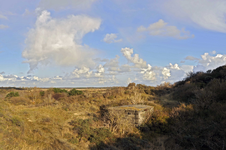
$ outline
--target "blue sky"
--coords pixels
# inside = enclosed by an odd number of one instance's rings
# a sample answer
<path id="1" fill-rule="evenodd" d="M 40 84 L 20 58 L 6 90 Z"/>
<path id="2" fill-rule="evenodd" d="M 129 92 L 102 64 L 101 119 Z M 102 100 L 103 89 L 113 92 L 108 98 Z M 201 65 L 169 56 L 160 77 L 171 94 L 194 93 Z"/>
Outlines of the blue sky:
<path id="1" fill-rule="evenodd" d="M 226 33 L 226 2 L 223 0 L 191 0 L 187 1 L 181 0 L 143 0 L 142 2 L 137 0 L 111 0 L 107 1 L 101 0 L 21 0 L 19 1 L 14 0 L 0 1 L 0 86 L 9 86 L 26 87 L 30 86 L 47 87 L 64 87 L 125 86 L 131 82 L 155 86 L 162 83 L 167 82 L 173 83 L 184 78 L 188 72 L 205 71 L 214 69 L 219 66 L 226 64 Z"/>

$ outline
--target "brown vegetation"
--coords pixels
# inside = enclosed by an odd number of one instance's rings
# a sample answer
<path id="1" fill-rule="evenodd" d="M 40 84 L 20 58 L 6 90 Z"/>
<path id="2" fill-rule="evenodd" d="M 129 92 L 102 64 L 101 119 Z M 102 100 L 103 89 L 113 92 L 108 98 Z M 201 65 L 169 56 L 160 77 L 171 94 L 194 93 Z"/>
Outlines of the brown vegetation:
<path id="1" fill-rule="evenodd" d="M 118 87 L 102 89 L 83 89 L 79 90 L 65 89 L 14 88 L 0 88 L 0 148 L 5 149 L 40 150 L 44 149 L 48 150 L 63 149 L 67 150 L 78 149 L 126 149 L 137 149 L 141 150 L 152 149 L 170 149 L 174 150 L 185 149 L 212 149 L 216 150 L 221 149 L 225 149 L 226 137 L 226 111 L 226 66 L 222 66 L 212 71 L 193 73 L 189 73 L 185 79 L 174 84 L 165 83 L 155 87 L 132 83 L 125 87 Z M 124 117 L 117 114 L 111 114 L 107 123 L 100 111 L 105 107 L 127 105 L 129 104 L 143 104 L 150 105 L 155 107 L 155 111 L 143 125 L 137 128 L 122 119 Z"/>

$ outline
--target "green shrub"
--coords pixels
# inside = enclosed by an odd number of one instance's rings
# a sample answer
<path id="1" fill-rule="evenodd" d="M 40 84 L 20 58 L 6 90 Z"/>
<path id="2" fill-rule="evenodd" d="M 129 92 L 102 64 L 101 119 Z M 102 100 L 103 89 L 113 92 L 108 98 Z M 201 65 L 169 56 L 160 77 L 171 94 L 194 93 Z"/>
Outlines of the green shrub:
<path id="1" fill-rule="evenodd" d="M 44 91 L 40 91 L 40 96 L 44 96 L 45 94 L 45 92 Z"/>
<path id="2" fill-rule="evenodd" d="M 19 93 L 17 92 L 13 93 L 15 92 L 11 92 L 7 94 L 5 98 L 18 97 L 19 95 Z"/>
<path id="3" fill-rule="evenodd" d="M 83 92 L 75 89 L 74 87 L 73 89 L 69 91 L 69 96 L 79 95 L 83 95 Z"/>
<path id="4" fill-rule="evenodd" d="M 68 93 L 68 91 L 64 89 L 57 88 L 53 88 L 54 93 Z"/>

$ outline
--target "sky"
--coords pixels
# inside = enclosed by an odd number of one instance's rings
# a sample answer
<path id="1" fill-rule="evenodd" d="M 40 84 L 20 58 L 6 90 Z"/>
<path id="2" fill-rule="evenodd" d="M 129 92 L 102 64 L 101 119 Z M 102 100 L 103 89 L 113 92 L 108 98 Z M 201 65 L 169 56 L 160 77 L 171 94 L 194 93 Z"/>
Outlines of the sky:
<path id="1" fill-rule="evenodd" d="M 126 86 L 132 82 L 145 85 L 154 86 L 167 82 L 173 83 L 185 78 L 188 72 L 192 72 L 212 70 L 218 67 L 226 64 L 226 0 L 220 0 L 152 0 L 66 0 L 7 0 L 9 1 L 0 0 L 0 86 L 29 87 L 93 87 Z"/>

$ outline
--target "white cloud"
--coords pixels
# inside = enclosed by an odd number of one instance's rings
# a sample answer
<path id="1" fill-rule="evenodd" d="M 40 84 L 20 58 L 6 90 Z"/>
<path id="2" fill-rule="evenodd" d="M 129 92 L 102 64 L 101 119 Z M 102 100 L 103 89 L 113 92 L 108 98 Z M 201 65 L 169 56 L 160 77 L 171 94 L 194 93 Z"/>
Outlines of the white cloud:
<path id="1" fill-rule="evenodd" d="M 149 64 L 148 64 L 146 69 L 144 68 L 142 69 L 141 74 L 143 74 L 143 79 L 146 80 L 156 80 L 156 73 L 152 70 L 152 66 Z"/>
<path id="2" fill-rule="evenodd" d="M 161 0 L 159 3 L 160 8 L 161 6 L 165 7 L 163 8 L 158 9 L 161 10 L 167 14 L 168 15 L 170 14 L 181 20 L 188 22 L 194 23 L 194 24 L 204 28 L 207 29 L 215 31 L 222 32 L 226 33 L 226 1 L 224 0 L 216 0 L 218 1 L 210 0 L 173 0 L 169 1 L 164 1 L 164 4 Z"/>
<path id="3" fill-rule="evenodd" d="M 127 47 L 124 48 L 122 48 L 121 51 L 125 57 L 126 57 L 128 61 L 133 63 L 136 67 L 143 68 L 147 67 L 146 61 L 142 60 L 144 59 L 139 58 L 139 55 L 138 54 L 134 54 L 134 55 L 132 58 L 133 51 L 134 50 Z"/>
<path id="4" fill-rule="evenodd" d="M 36 68 L 37 68 L 38 64 L 45 65 L 50 64 L 54 64 L 62 66 L 90 67 L 95 65 L 95 63 L 92 59 L 96 51 L 86 45 L 81 45 L 82 39 L 84 35 L 90 32 L 94 32 L 96 30 L 100 28 L 101 20 L 96 18 L 92 18 L 87 16 L 81 15 L 76 16 L 72 15 L 64 19 L 55 19 L 51 17 L 49 11 L 43 11 L 38 17 L 36 23 L 35 28 L 30 30 L 25 41 L 26 46 L 22 54 L 22 56 L 27 60 L 24 62 L 29 63 L 30 67 L 29 72 Z"/>
<path id="5" fill-rule="evenodd" d="M 180 66 L 179 68 L 178 64 L 174 64 L 174 65 L 170 63 L 170 68 L 173 69 L 180 70 Z"/>
<path id="6" fill-rule="evenodd" d="M 201 71 L 203 71 L 210 70 L 208 69 L 213 69 L 226 64 L 226 55 L 218 54 L 215 55 L 217 56 L 211 56 L 207 53 L 203 53 L 205 54 L 201 55 L 202 59 L 200 61 L 199 59 L 199 64 L 203 66 L 206 69 Z"/>
<path id="7" fill-rule="evenodd" d="M 9 19 L 5 16 L 0 14 L 0 19 Z"/>
<path id="8" fill-rule="evenodd" d="M 122 39 L 117 39 L 117 35 L 112 33 L 110 34 L 106 34 L 103 40 L 104 42 L 109 43 L 113 43 L 122 42 Z"/>
<path id="9" fill-rule="evenodd" d="M 100 64 L 97 69 L 97 73 L 95 73 L 96 78 L 97 77 L 101 77 L 105 71 L 104 67 Z"/>
<path id="10" fill-rule="evenodd" d="M 87 77 L 87 78 L 91 76 L 93 72 L 91 71 L 90 70 L 90 69 L 86 67 L 83 67 L 79 69 L 75 69 L 72 73 L 76 78 L 80 78 L 82 76 L 80 75 Z"/>
<path id="11" fill-rule="evenodd" d="M 168 79 L 171 75 L 170 73 L 170 69 L 168 69 L 164 67 L 162 71 L 162 74 L 164 79 Z"/>
<path id="12" fill-rule="evenodd" d="M 192 72 L 194 68 L 194 66 L 188 65 L 183 65 L 179 68 L 181 68 L 181 71 L 182 69 L 185 73 Z"/>
<path id="13" fill-rule="evenodd" d="M 5 81 L 5 80 L 2 74 L 0 74 L 0 81 Z"/>
<path id="14" fill-rule="evenodd" d="M 4 29 L 8 28 L 8 26 L 1 24 L 0 25 L 0 29 Z"/>
<path id="15" fill-rule="evenodd" d="M 156 80 L 156 73 L 153 71 L 149 71 L 151 70 L 147 71 L 143 74 L 143 79 L 146 80 Z"/>
<path id="16" fill-rule="evenodd" d="M 92 5 L 91 4 L 95 2 L 97 0 L 41 0 L 39 4 L 39 8 L 40 7 L 43 9 L 55 9 L 59 10 L 60 9 L 70 8 L 83 9 L 88 8 Z"/>
<path id="17" fill-rule="evenodd" d="M 139 32 L 147 32 L 152 36 L 157 36 L 168 37 L 172 37 L 178 39 L 184 39 L 193 38 L 194 36 L 195 35 L 191 35 L 189 31 L 186 31 L 183 27 L 181 30 L 176 27 L 177 26 L 173 26 L 167 25 L 169 24 L 165 22 L 161 19 L 157 22 L 152 24 L 151 23 L 149 27 L 145 28 L 144 26 L 140 26 L 137 30 Z"/>

